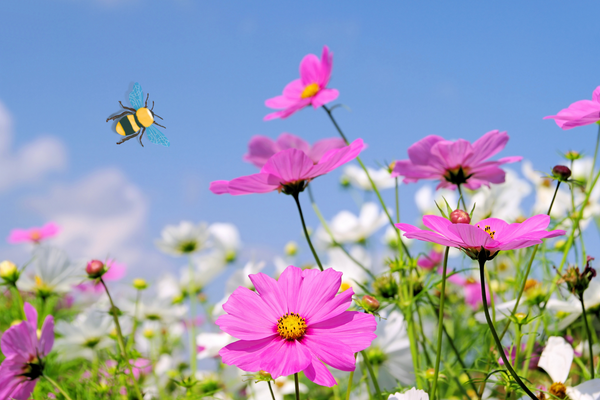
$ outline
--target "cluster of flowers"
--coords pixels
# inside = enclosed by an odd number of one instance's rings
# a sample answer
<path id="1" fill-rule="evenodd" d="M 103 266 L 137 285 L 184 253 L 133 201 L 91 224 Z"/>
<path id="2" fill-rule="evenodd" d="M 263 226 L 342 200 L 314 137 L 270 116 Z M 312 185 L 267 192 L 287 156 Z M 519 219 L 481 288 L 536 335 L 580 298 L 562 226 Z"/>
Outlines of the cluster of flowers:
<path id="1" fill-rule="evenodd" d="M 348 140 L 327 104 L 339 97 L 339 91 L 328 87 L 334 55 L 325 46 L 321 58 L 309 54 L 300 63 L 300 78 L 287 85 L 281 95 L 266 101 L 267 106 L 278 110 L 264 119 L 286 118 L 310 105 L 327 113 L 340 137 L 323 139 L 311 145 L 295 135 L 284 133 L 276 141 L 262 135 L 251 138 L 244 160 L 261 169 L 257 174 L 210 183 L 212 193 L 236 195 L 277 192 L 293 197 L 310 254 L 291 241 L 269 275 L 263 263 L 254 260 L 237 269 L 240 240 L 236 227 L 226 223 L 168 225 L 155 245 L 164 253 L 188 259 L 178 278 L 168 274 L 150 285 L 142 278 L 121 286 L 126 268 L 114 260 L 71 262 L 64 252 L 45 243 L 60 230 L 55 224 L 10 233 L 9 242 L 33 244 L 32 262 L 19 268 L 9 260 L 0 263 L 0 279 L 6 290 L 0 295 L 1 317 L 0 399 L 176 398 L 259 399 L 390 399 L 394 400 L 451 399 L 600 399 L 599 361 L 600 285 L 583 237 L 591 222 L 600 227 L 600 189 L 595 161 L 572 151 L 565 154 L 566 165 L 558 165 L 546 174 L 535 172 L 530 163 L 523 162 L 524 180 L 501 166 L 521 161 L 520 155 L 492 160 L 510 140 L 506 132 L 490 131 L 473 143 L 430 135 L 410 146 L 407 158 L 378 169 L 366 167 L 358 156 L 366 147 L 362 139 Z M 343 210 L 329 221 L 320 213 L 310 182 L 343 166 L 341 185 L 357 198 L 379 201 L 359 201 L 359 215 Z M 578 101 L 552 117 L 563 130 L 600 122 L 600 86 L 591 100 Z M 415 199 L 422 216 L 419 226 L 399 222 L 399 184 L 435 180 L 438 187 L 422 186 Z M 223 271 L 230 270 L 223 299 L 211 305 L 206 289 Z M 305 191 L 322 226 L 313 231 L 307 227 L 300 199 Z M 529 219 L 520 204 L 534 185 L 536 198 Z M 395 188 L 396 209 L 387 208 L 380 191 Z M 387 225 L 380 243 L 373 236 Z"/>

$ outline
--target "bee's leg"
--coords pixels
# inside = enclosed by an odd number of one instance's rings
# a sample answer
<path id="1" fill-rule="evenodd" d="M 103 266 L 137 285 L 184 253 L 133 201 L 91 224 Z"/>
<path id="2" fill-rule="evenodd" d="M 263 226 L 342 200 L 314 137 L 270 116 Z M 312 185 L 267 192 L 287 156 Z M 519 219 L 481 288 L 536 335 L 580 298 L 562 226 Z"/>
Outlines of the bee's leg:
<path id="1" fill-rule="evenodd" d="M 119 102 L 122 107 L 123 108 L 130 111 L 134 113 L 136 112 L 136 110 L 132 108 L 123 106 L 123 105 L 120 100 Z"/>
<path id="2" fill-rule="evenodd" d="M 121 144 L 133 138 L 138 136 L 139 134 L 139 132 L 131 135 L 129 135 L 127 136 L 118 142 L 117 143 L 117 144 Z"/>
<path id="3" fill-rule="evenodd" d="M 157 123 L 156 121 L 156 119 L 153 123 L 158 126 L 162 127 L 162 128 L 166 129 L 167 128 Z"/>
<path id="4" fill-rule="evenodd" d="M 122 113 L 118 115 L 117 115 L 107 118 L 106 122 L 109 122 L 107 121 L 118 119 L 126 115 L 131 115 L 131 112 L 127 111 Z"/>
<path id="5" fill-rule="evenodd" d="M 141 131 L 141 133 L 139 137 L 139 141 L 142 146 L 143 147 L 144 147 L 142 143 L 142 140 L 141 140 L 145 132 L 146 127 L 145 129 L 144 127 Z"/>

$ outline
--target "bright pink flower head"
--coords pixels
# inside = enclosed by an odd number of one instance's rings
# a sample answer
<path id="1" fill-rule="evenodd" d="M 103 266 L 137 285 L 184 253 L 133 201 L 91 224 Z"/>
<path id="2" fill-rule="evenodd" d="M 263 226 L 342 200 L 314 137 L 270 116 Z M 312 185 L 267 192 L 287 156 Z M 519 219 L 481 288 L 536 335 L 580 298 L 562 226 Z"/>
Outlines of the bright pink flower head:
<path id="1" fill-rule="evenodd" d="M 230 181 L 215 181 L 210 184 L 210 190 L 216 194 L 228 193 L 232 195 L 239 195 L 255 193 L 265 193 L 278 190 L 288 194 L 295 191 L 302 191 L 308 182 L 317 177 L 327 173 L 357 157 L 364 146 L 362 139 L 357 139 L 349 145 L 342 148 L 329 149 L 316 164 L 304 151 L 294 148 L 281 151 L 269 158 L 259 173 L 234 179 Z"/>
<path id="2" fill-rule="evenodd" d="M 423 257 L 419 257 L 417 265 L 425 269 L 431 270 L 435 267 L 439 266 L 442 262 L 444 253 L 436 250 L 432 249 L 429 254 Z"/>
<path id="3" fill-rule="evenodd" d="M 458 274 L 452 274 L 452 270 L 446 274 L 450 276 L 446 279 L 450 282 L 462 287 L 465 300 L 465 303 L 471 307 L 475 312 L 483 302 L 483 298 L 481 288 L 481 283 L 477 281 L 472 278 L 465 278 Z M 489 303 L 490 300 L 490 293 L 489 288 L 486 284 L 487 289 L 486 292 L 486 298 Z M 442 271 L 441 267 L 437 272 L 441 275 L 443 271 Z"/>
<path id="4" fill-rule="evenodd" d="M 504 132 L 496 130 L 487 133 L 472 144 L 464 139 L 453 141 L 446 140 L 439 136 L 430 135 L 410 146 L 408 150 L 409 160 L 396 161 L 392 175 L 393 177 L 402 176 L 405 183 L 412 183 L 424 179 L 441 180 L 436 188 L 444 188 L 455 189 L 457 184 L 473 190 L 483 185 L 490 186 L 490 183 L 503 183 L 505 179 L 505 171 L 499 167 L 503 164 L 519 161 L 523 158 L 519 156 L 506 157 L 496 161 L 488 161 L 486 160 L 501 151 L 509 140 L 509 136 Z"/>
<path id="5" fill-rule="evenodd" d="M 328 46 L 324 46 L 320 61 L 315 54 L 309 54 L 302 59 L 300 66 L 300 78 L 289 83 L 284 89 L 282 95 L 266 100 L 265 104 L 267 107 L 281 110 L 265 116 L 264 120 L 269 120 L 279 118 L 286 118 L 303 108 L 312 104 L 315 109 L 320 107 L 327 103 L 336 99 L 339 95 L 338 90 L 326 88 L 331 76 L 333 53 L 329 52 Z"/>
<path id="6" fill-rule="evenodd" d="M 337 149 L 347 146 L 342 138 L 329 138 L 318 141 L 312 146 L 302 139 L 289 133 L 282 133 L 276 141 L 264 136 L 257 135 L 252 138 L 248 145 L 248 154 L 244 155 L 243 159 L 253 164 L 259 168 L 263 167 L 271 156 L 283 150 L 294 148 L 298 149 L 304 152 L 316 165 L 327 152 L 332 149 Z"/>
<path id="7" fill-rule="evenodd" d="M 594 123 L 600 123 L 600 85 L 594 91 L 592 95 L 592 100 L 582 100 L 572 103 L 569 107 L 558 112 L 557 115 L 544 117 L 544 119 L 554 119 L 558 126 L 565 130 Z"/>
<path id="8" fill-rule="evenodd" d="M 488 251 L 488 257 L 493 257 L 498 251 L 523 248 L 542 243 L 542 238 L 550 238 L 566 234 L 564 230 L 545 231 L 550 221 L 550 217 L 546 215 L 537 215 L 529 218 L 523 222 L 510 224 L 497 218 L 487 218 L 473 225 L 467 224 L 454 224 L 445 218 L 433 215 L 425 215 L 422 223 L 431 230 L 424 230 L 405 223 L 396 224 L 397 228 L 404 232 L 405 237 L 439 244 L 445 246 L 455 247 L 461 249 L 473 259 L 477 259 L 481 247 Z"/>
<path id="9" fill-rule="evenodd" d="M 51 351 L 54 341 L 54 320 L 52 316 L 47 316 L 43 324 L 39 338 L 37 332 L 37 326 L 38 314 L 34 307 L 27 302 L 24 307 L 27 320 L 9 328 L 1 337 L 1 349 L 6 358 L 0 366 L 0 399 L 28 400 L 37 382 L 43 371 L 43 362 L 40 358 L 44 357 Z"/>
<path id="10" fill-rule="evenodd" d="M 354 293 L 352 287 L 337 295 L 341 282 L 342 273 L 329 268 L 322 272 L 314 269 L 303 270 L 289 265 L 277 280 L 262 273 L 249 275 L 257 292 L 239 286 L 222 307 L 228 313 L 218 318 L 216 324 L 225 332 L 241 340 L 223 347 L 219 352 L 225 364 L 234 365 L 245 371 L 255 372 L 261 370 L 268 372 L 275 378 L 303 371 L 306 377 L 319 385 L 331 387 L 337 383 L 324 363 L 342 371 L 353 371 L 355 367 L 355 353 L 367 348 L 375 337 L 376 322 L 373 315 L 354 311 L 346 311 L 351 304 Z"/>
<path id="11" fill-rule="evenodd" d="M 54 222 L 46 223 L 43 227 L 36 227 L 28 229 L 15 229 L 11 231 L 7 240 L 9 243 L 13 244 L 25 242 L 39 243 L 41 241 L 47 238 L 55 236 L 59 233 L 60 229 Z"/>

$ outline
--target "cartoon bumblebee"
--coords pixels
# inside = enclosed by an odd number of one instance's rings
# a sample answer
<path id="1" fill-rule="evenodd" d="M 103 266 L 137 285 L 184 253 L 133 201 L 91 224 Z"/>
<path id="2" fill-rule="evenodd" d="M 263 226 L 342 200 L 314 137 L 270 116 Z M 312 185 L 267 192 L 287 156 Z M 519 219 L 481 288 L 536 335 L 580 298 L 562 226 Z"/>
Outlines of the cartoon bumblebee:
<path id="1" fill-rule="evenodd" d="M 154 125 L 167 129 L 156 122 L 155 117 L 163 119 L 153 112 L 154 104 L 153 100 L 151 109 L 147 108 L 148 104 L 149 93 L 144 104 L 142 88 L 140 84 L 136 82 L 129 96 L 130 105 L 135 108 L 126 107 L 119 101 L 120 105 L 125 111 L 120 114 L 107 118 L 106 122 L 113 120 L 120 119 L 116 125 L 116 132 L 125 137 L 116 144 L 120 144 L 135 137 L 139 137 L 139 141 L 143 148 L 143 145 L 141 140 L 146 130 L 148 139 L 153 143 L 162 145 L 168 147 L 170 144 L 166 136 L 157 129 Z"/>

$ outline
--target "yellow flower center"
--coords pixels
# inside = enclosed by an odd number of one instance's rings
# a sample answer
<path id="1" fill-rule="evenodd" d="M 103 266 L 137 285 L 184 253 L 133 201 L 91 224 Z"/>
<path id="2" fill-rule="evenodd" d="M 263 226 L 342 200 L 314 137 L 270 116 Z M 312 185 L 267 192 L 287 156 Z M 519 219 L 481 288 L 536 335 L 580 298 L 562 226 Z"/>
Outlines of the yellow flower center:
<path id="1" fill-rule="evenodd" d="M 31 232 L 30 235 L 31 240 L 38 242 L 41 238 L 41 233 L 39 231 L 35 230 Z"/>
<path id="2" fill-rule="evenodd" d="M 305 334 L 307 327 L 305 320 L 299 314 L 291 312 L 293 313 L 287 313 L 278 319 L 278 331 L 279 335 L 285 339 L 289 340 L 293 340 L 301 338 Z"/>
<path id="3" fill-rule="evenodd" d="M 566 397 L 566 387 L 563 383 L 557 382 L 556 382 L 551 385 L 549 392 L 560 399 L 565 399 Z"/>
<path id="4" fill-rule="evenodd" d="M 536 287 L 540 284 L 538 281 L 532 278 L 528 279 L 527 279 L 524 290 L 527 291 Z"/>
<path id="5" fill-rule="evenodd" d="M 493 239 L 496 232 L 491 230 L 491 229 L 490 225 L 486 225 L 483 230 Z M 481 226 L 479 225 L 476 226 L 481 229 Z"/>
<path id="6" fill-rule="evenodd" d="M 351 284 L 347 282 L 342 282 L 340 288 L 340 292 L 342 292 L 350 288 L 351 286 Z"/>
<path id="7" fill-rule="evenodd" d="M 305 87 L 301 95 L 301 99 L 309 98 L 314 96 L 319 92 L 320 88 L 318 84 L 316 83 L 311 83 Z"/>

